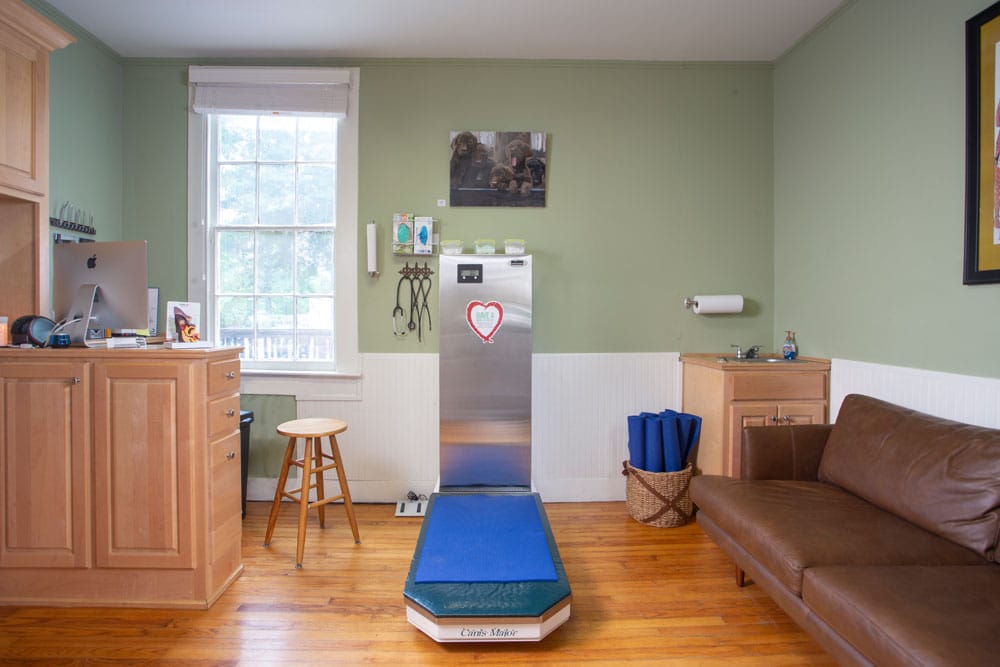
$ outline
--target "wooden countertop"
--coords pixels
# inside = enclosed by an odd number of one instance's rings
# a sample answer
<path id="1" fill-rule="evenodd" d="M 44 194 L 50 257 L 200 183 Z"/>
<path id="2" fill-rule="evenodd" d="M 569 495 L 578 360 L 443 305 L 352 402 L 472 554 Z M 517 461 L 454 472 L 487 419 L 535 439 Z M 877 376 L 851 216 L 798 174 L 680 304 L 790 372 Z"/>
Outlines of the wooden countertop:
<path id="1" fill-rule="evenodd" d="M 94 360 L 126 359 L 131 360 L 178 359 L 200 359 L 231 356 L 240 352 L 242 348 L 236 347 L 225 347 L 182 349 L 168 349 L 160 345 L 151 345 L 145 348 L 90 348 L 80 347 L 58 348 L 36 348 L 0 347 L 0 361 L 32 361 L 43 360 L 61 361 L 73 359 Z"/>
<path id="2" fill-rule="evenodd" d="M 826 359 L 809 357 L 799 357 L 792 361 L 785 360 L 780 355 L 770 354 L 761 355 L 761 359 L 775 359 L 773 362 L 754 360 L 735 360 L 731 353 L 683 353 L 680 359 L 681 363 L 685 363 L 713 368 L 726 371 L 761 371 L 765 372 L 782 371 L 830 371 L 830 360 Z"/>

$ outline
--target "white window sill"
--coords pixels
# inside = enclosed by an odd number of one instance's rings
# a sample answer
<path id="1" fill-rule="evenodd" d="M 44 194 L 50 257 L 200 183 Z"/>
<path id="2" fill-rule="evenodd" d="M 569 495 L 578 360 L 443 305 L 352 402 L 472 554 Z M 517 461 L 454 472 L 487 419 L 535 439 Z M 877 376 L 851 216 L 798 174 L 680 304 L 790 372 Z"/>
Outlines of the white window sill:
<path id="1" fill-rule="evenodd" d="M 299 401 L 361 401 L 362 376 L 360 372 L 306 371 L 243 369 L 241 373 L 241 394 L 250 395 L 292 395 Z"/>

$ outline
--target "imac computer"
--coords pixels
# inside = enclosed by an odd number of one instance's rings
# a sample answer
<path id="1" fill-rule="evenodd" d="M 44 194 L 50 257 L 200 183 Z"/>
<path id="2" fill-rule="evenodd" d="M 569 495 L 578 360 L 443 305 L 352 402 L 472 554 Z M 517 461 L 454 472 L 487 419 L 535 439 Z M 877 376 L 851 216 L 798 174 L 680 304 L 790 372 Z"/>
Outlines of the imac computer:
<path id="1" fill-rule="evenodd" d="M 104 345 L 104 329 L 145 329 L 148 325 L 147 302 L 148 297 L 147 254 L 146 241 L 115 241 L 109 242 L 56 244 L 52 250 L 53 274 L 53 309 L 58 322 L 55 329 L 69 334 L 72 345 L 93 347 Z M 99 329 L 100 335 L 90 339 L 88 332 Z"/>

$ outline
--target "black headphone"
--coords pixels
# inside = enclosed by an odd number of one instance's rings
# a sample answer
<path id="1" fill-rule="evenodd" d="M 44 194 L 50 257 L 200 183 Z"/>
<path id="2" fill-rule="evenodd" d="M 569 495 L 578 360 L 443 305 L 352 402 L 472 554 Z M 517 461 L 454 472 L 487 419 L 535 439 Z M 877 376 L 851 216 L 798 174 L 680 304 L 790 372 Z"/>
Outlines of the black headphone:
<path id="1" fill-rule="evenodd" d="M 55 322 L 47 317 L 35 315 L 28 315 L 17 318 L 10 327 L 11 345 L 16 346 L 27 343 L 40 347 L 45 346 L 55 326 Z"/>

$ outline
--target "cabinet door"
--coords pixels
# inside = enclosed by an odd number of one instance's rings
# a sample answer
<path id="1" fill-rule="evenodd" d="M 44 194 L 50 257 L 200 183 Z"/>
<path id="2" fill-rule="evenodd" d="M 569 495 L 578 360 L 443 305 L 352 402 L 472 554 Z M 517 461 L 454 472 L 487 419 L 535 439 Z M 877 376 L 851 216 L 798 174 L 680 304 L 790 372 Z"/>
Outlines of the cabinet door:
<path id="1" fill-rule="evenodd" d="M 195 384 L 193 362 L 139 363 L 133 360 L 128 362 L 97 362 L 94 366 L 95 547 L 97 567 L 134 568 L 192 568 L 195 562 L 193 537 L 195 533 L 194 490 L 203 488 L 199 469 L 193 462 L 204 459 L 204 419 L 197 420 L 193 412 Z M 202 386 L 200 406 L 204 404 L 204 390 Z"/>
<path id="2" fill-rule="evenodd" d="M 44 195 L 47 183 L 47 158 L 48 52 L 22 36 L 6 24 L 0 24 L 0 91 L 4 99 L 3 112 L 0 116 L 0 184 L 38 195 Z"/>
<path id="3" fill-rule="evenodd" d="M 90 522 L 88 475 L 89 466 L 88 365 L 81 362 L 34 362 L 0 364 L 0 567 L 88 567 L 90 558 L 89 538 Z"/>
<path id="4" fill-rule="evenodd" d="M 759 426 L 769 426 L 774 424 L 777 418 L 777 405 L 773 402 L 738 402 L 730 405 L 730 423 L 731 431 L 728 446 L 725 474 L 732 477 L 740 477 L 741 463 L 742 431 L 744 427 Z"/>
<path id="5" fill-rule="evenodd" d="M 779 403 L 777 406 L 777 415 L 778 423 L 784 425 L 818 424 L 826 423 L 826 408 L 824 403 L 820 402 L 809 402 L 807 403 Z"/>

